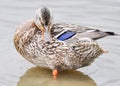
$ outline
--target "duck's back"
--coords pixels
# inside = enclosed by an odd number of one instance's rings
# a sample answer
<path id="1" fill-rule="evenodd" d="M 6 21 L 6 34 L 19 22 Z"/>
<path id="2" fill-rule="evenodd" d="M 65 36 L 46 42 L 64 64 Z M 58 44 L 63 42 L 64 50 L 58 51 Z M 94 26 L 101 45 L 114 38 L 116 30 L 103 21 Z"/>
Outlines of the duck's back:
<path id="1" fill-rule="evenodd" d="M 59 36 L 61 34 L 67 31 L 69 31 L 74 32 L 77 36 L 77 37 L 81 38 L 86 37 L 88 37 L 94 40 L 95 40 L 108 36 L 110 36 L 113 35 L 111 36 L 118 35 L 113 32 L 105 31 L 107 32 L 102 31 L 97 28 L 90 27 L 88 26 L 84 26 L 73 24 L 67 24 L 61 23 L 63 24 L 59 23 L 56 23 L 58 24 L 54 24 L 53 27 L 53 32 L 54 34 Z"/>

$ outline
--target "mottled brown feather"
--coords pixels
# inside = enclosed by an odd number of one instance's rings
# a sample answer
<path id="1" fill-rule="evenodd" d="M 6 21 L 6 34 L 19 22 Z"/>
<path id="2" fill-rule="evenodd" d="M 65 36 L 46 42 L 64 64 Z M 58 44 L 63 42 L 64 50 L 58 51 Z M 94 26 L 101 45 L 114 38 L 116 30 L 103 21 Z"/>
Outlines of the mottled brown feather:
<path id="1" fill-rule="evenodd" d="M 27 22 L 26 22 L 22 24 L 19 26 L 18 27 L 16 31 L 15 30 L 14 39 L 14 44 L 17 51 L 20 52 L 21 55 L 24 55 L 24 46 L 28 45 L 30 42 L 32 38 L 36 33 L 38 30 L 38 29 L 32 20 Z"/>

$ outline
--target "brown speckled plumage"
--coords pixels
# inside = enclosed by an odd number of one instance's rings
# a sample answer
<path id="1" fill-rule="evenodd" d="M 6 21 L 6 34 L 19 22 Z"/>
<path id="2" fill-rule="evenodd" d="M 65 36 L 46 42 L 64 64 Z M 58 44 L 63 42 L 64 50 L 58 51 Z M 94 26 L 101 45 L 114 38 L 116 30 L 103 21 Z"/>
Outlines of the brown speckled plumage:
<path id="1" fill-rule="evenodd" d="M 93 29 L 88 27 L 78 26 L 80 25 L 68 24 L 53 24 L 52 28 L 51 29 L 51 34 L 52 40 L 48 43 L 43 40 L 42 39 L 42 34 L 41 29 L 38 28 L 38 24 L 37 26 L 33 20 L 26 22 L 18 27 L 15 33 L 14 38 L 14 44 L 16 48 L 17 51 L 26 59 L 32 63 L 40 67 L 44 67 L 53 70 L 55 69 L 60 70 L 64 70 L 81 68 L 82 67 L 87 66 L 94 61 L 95 58 L 104 53 L 104 51 L 98 44 L 94 39 L 98 39 L 106 36 L 110 34 L 103 32 L 97 29 Z M 69 39 L 64 41 L 57 40 L 56 37 L 58 36 L 66 30 L 70 30 L 77 33 L 76 34 L 76 35 Z"/>
<path id="2" fill-rule="evenodd" d="M 80 38 L 80 39 L 75 36 L 74 38 L 69 39 L 69 41 L 67 42 L 56 40 L 56 38 L 53 38 L 52 42 L 49 44 L 48 44 L 41 40 L 41 31 L 37 28 L 33 22 L 34 21 L 30 21 L 24 24 L 19 27 L 18 28 L 15 33 L 14 39 L 14 43 L 17 50 L 21 55 L 34 64 L 41 67 L 45 67 L 51 69 L 65 70 L 66 69 L 76 69 L 85 66 L 89 65 L 94 59 L 103 53 L 103 51 L 97 43 L 91 39 L 87 38 Z M 73 40 L 75 41 L 70 41 Z M 54 33 L 53 31 L 52 33 Z M 57 31 L 56 32 L 57 34 Z M 54 34 L 53 35 L 54 37 Z"/>

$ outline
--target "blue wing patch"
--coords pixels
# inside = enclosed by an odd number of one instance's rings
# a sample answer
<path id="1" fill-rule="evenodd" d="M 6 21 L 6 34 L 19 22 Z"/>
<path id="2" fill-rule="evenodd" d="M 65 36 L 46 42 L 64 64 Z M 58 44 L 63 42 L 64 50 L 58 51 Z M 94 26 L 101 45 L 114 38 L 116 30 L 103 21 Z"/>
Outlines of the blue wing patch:
<path id="1" fill-rule="evenodd" d="M 69 31 L 64 32 L 64 33 L 57 37 L 57 39 L 63 41 L 68 39 L 75 35 L 77 33 L 67 30 Z"/>

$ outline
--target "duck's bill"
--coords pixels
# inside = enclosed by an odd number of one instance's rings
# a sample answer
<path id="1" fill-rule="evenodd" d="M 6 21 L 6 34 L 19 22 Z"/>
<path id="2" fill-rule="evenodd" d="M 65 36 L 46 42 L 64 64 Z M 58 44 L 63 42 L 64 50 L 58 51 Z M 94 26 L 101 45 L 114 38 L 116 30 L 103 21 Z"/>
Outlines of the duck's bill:
<path id="1" fill-rule="evenodd" d="M 45 27 L 45 30 L 43 36 L 45 42 L 50 42 L 52 40 L 50 31 L 48 27 Z"/>

